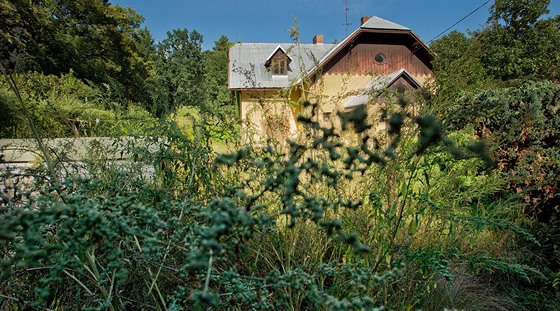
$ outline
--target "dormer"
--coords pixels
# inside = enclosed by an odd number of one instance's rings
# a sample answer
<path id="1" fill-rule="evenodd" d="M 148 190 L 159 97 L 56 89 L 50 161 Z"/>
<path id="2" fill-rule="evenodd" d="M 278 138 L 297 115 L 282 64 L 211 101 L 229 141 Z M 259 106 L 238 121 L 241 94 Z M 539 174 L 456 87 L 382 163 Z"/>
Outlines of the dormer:
<path id="1" fill-rule="evenodd" d="M 289 65 L 293 59 L 289 56 L 283 48 L 279 45 L 270 55 L 266 60 L 265 67 L 274 75 L 287 75 L 288 73 Z"/>

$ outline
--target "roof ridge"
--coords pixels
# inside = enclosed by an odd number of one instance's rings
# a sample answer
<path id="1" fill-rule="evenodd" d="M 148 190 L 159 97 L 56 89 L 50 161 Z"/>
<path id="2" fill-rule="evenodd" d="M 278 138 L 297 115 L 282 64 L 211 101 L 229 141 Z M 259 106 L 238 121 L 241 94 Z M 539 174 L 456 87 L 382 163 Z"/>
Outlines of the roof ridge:
<path id="1" fill-rule="evenodd" d="M 321 44 L 307 43 L 303 43 L 285 42 L 235 42 L 234 45 L 240 45 L 259 44 L 278 45 L 304 45 L 311 46 L 330 45 L 336 45 L 339 43 L 325 43 Z"/>
<path id="2" fill-rule="evenodd" d="M 398 30 L 411 30 L 411 29 L 407 27 L 388 20 L 381 18 L 377 16 L 373 16 L 362 25 L 361 24 L 360 28 L 373 29 L 377 29 Z"/>

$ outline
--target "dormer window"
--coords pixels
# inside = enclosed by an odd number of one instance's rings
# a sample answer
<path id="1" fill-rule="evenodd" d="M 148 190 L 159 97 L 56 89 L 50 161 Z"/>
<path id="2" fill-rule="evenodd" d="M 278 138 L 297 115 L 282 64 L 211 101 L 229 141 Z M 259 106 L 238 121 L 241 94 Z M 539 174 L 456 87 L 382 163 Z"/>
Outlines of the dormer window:
<path id="1" fill-rule="evenodd" d="M 288 73 L 289 65 L 291 61 L 291 58 L 281 46 L 278 46 L 271 54 L 266 60 L 265 65 L 268 69 L 273 75 L 287 75 Z"/>
<path id="2" fill-rule="evenodd" d="M 272 70 L 271 70 L 274 75 L 287 75 L 287 59 L 283 59 L 285 60 L 274 61 L 271 66 Z"/>

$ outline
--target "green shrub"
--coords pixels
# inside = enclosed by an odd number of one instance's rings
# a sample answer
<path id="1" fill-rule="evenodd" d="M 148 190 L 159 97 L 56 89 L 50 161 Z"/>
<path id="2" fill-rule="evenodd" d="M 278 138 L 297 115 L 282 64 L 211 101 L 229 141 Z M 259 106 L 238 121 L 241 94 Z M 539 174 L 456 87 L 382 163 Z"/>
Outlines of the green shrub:
<path id="1" fill-rule="evenodd" d="M 111 90 L 100 90 L 93 85 L 89 85 L 74 77 L 72 73 L 59 76 L 31 73 L 14 76 L 16 84 L 34 124 L 39 130 L 42 137 L 107 136 L 133 135 L 143 133 L 143 130 L 155 124 L 154 118 L 143 108 L 132 103 L 114 103 L 108 94 Z M 26 120 L 25 113 L 4 76 L 0 81 L 0 105 L 6 113 L 0 120 L 2 124 L 0 135 L 4 138 L 26 138 L 33 137 Z"/>

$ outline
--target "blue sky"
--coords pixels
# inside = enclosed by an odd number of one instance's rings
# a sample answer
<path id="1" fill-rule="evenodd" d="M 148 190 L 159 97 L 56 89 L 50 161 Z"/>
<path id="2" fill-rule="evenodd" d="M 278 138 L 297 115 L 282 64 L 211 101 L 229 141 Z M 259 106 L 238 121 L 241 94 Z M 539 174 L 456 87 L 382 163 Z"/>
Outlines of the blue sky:
<path id="1" fill-rule="evenodd" d="M 226 35 L 232 42 L 291 42 L 287 29 L 295 25 L 294 18 L 297 19 L 301 43 L 310 43 L 315 34 L 323 34 L 326 43 L 344 39 L 346 35 L 346 23 L 344 0 L 164 0 L 114 0 L 110 3 L 131 7 L 145 18 L 144 26 L 148 27 L 154 37 L 158 41 L 164 39 L 167 31 L 178 28 L 185 28 L 189 30 L 196 30 L 204 36 L 204 49 L 211 49 L 221 34 Z M 443 31 L 485 2 L 487 0 L 348 0 L 348 8 L 349 34 L 359 26 L 361 16 L 377 16 L 409 27 L 427 43 Z M 454 29 L 462 31 L 479 29 L 486 22 L 491 1 L 477 12 L 459 24 Z M 550 7 L 552 16 L 560 14 L 560 0 L 552 0 Z"/>

